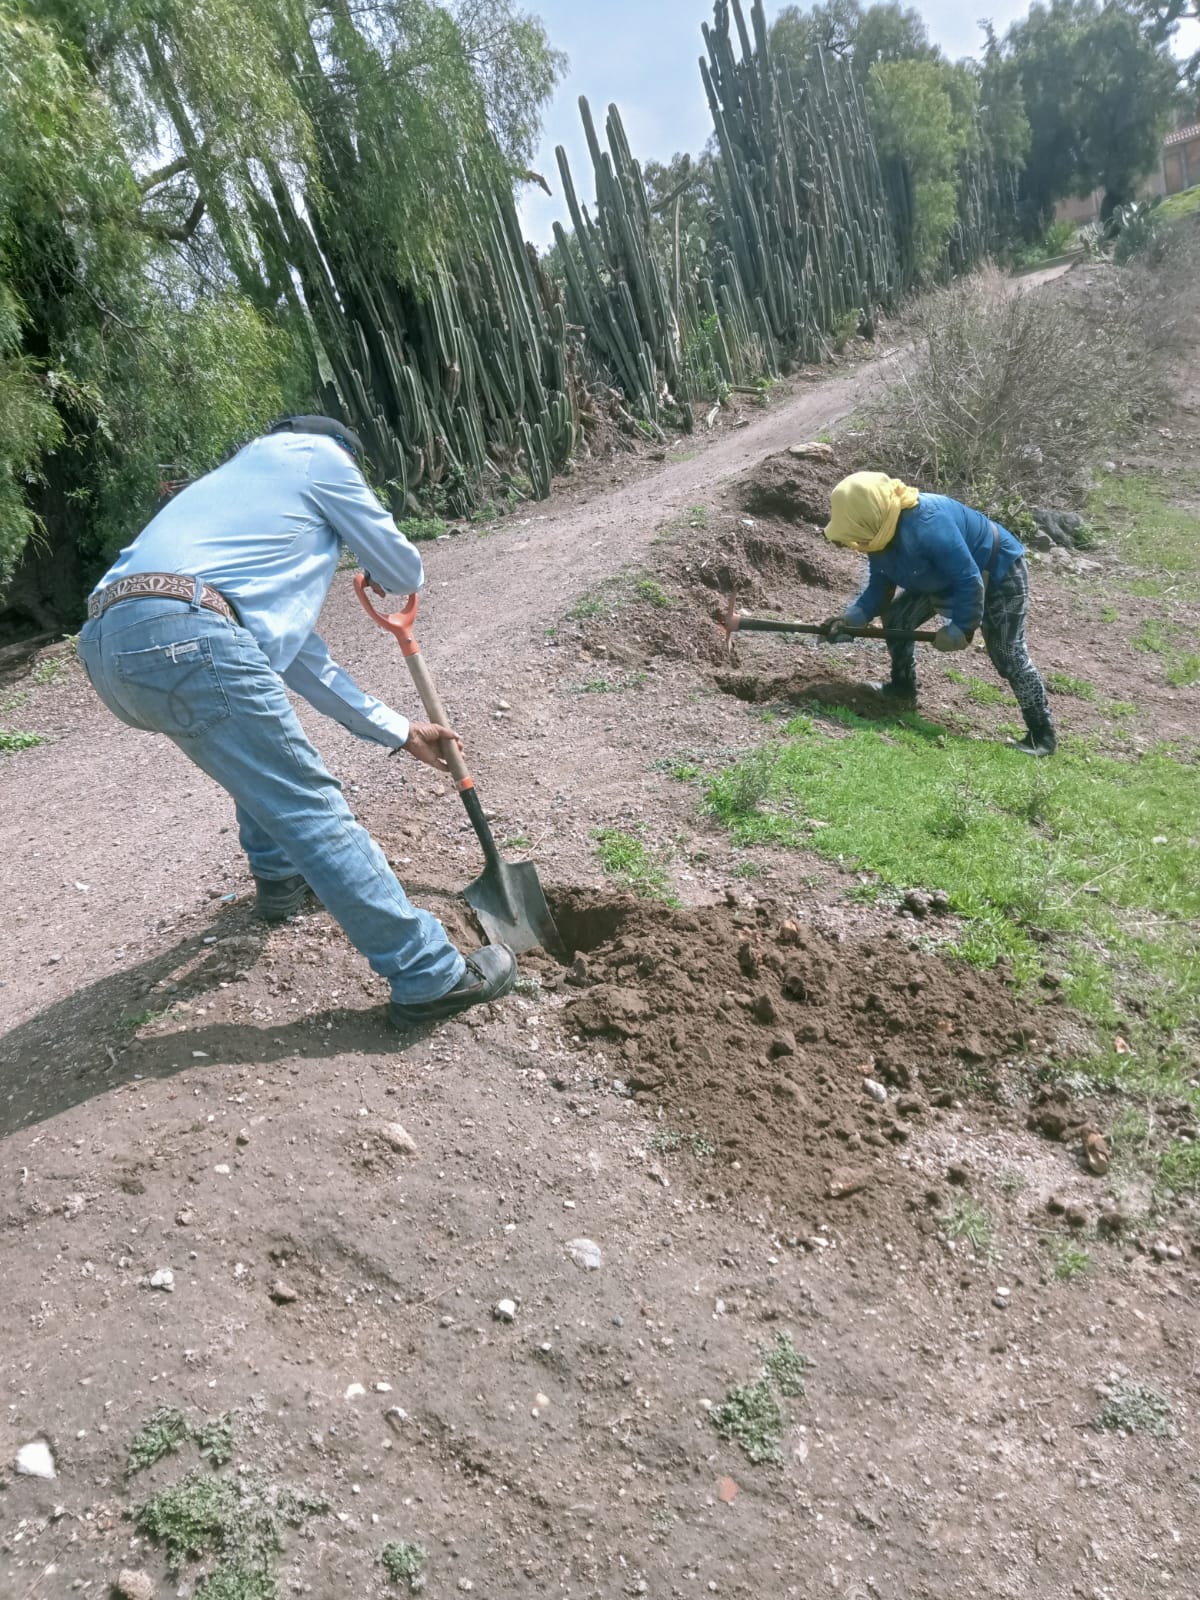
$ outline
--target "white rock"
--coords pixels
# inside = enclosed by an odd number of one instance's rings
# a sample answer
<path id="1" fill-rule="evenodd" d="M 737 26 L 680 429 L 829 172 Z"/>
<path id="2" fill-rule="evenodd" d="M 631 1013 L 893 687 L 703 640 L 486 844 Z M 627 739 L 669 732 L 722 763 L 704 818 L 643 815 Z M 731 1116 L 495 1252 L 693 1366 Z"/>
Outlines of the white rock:
<path id="1" fill-rule="evenodd" d="M 37 1439 L 23 1446 L 18 1450 L 15 1463 L 15 1469 L 18 1474 L 46 1479 L 53 1479 L 57 1476 L 54 1458 L 45 1440 Z"/>
<path id="2" fill-rule="evenodd" d="M 174 1273 L 171 1269 L 163 1268 L 155 1271 L 148 1280 L 148 1286 L 152 1289 L 161 1290 L 165 1292 L 173 1292 L 175 1287 Z"/>
<path id="3" fill-rule="evenodd" d="M 364 1385 L 360 1383 L 352 1383 L 346 1388 L 344 1397 L 347 1401 L 367 1394 Z"/>
<path id="4" fill-rule="evenodd" d="M 376 1381 L 372 1386 L 375 1393 L 388 1393 L 392 1392 L 392 1385 L 385 1381 Z"/>
<path id="5" fill-rule="evenodd" d="M 880 1104 L 886 1103 L 888 1096 L 888 1092 L 885 1086 L 877 1081 L 869 1078 L 864 1078 L 861 1083 L 865 1094 Z"/>
<path id="6" fill-rule="evenodd" d="M 506 1298 L 498 1301 L 493 1308 L 493 1317 L 499 1321 L 510 1323 L 515 1320 L 517 1308 L 515 1302 L 511 1299 Z"/>
<path id="7" fill-rule="evenodd" d="M 380 1137 L 393 1150 L 402 1153 L 416 1154 L 418 1148 L 412 1137 L 402 1125 L 397 1122 L 378 1122 L 373 1127 Z"/>
<path id="8" fill-rule="evenodd" d="M 593 1241 L 585 1237 L 579 1237 L 569 1241 L 566 1246 L 567 1253 L 578 1266 L 587 1271 L 598 1270 L 602 1263 L 602 1253 L 600 1247 Z"/>

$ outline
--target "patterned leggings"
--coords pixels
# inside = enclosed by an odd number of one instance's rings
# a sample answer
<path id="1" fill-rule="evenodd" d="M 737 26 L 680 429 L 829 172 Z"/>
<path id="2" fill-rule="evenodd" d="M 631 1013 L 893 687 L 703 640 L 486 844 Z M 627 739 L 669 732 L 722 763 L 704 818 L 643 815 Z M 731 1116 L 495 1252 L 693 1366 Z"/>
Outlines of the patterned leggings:
<path id="1" fill-rule="evenodd" d="M 1009 683 L 1023 714 L 1046 718 L 1049 711 L 1045 686 L 1026 649 L 1025 628 L 1029 599 L 1028 563 L 1020 558 L 1001 581 L 988 583 L 982 617 L 982 634 L 991 661 L 998 674 Z M 885 626 L 900 631 L 916 630 L 945 607 L 944 597 L 914 591 L 904 591 L 885 609 Z M 893 680 L 916 682 L 915 645 L 911 643 L 889 643 Z"/>

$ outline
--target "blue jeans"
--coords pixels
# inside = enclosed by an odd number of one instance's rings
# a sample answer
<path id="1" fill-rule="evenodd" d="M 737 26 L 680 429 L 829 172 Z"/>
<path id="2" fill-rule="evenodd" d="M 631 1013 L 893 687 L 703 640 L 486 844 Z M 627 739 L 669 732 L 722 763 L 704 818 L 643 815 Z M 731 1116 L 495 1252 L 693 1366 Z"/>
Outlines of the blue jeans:
<path id="1" fill-rule="evenodd" d="M 304 733 L 281 680 L 250 633 L 213 612 L 173 599 L 124 600 L 85 624 L 79 639 L 78 652 L 101 700 L 120 720 L 137 729 L 164 734 L 234 798 L 242 843 L 255 877 L 277 880 L 299 872 L 376 972 L 389 980 L 394 1000 L 414 1004 L 443 995 L 464 973 L 463 960 L 436 919 L 411 905 L 379 847 L 356 821 L 341 792 Z"/>

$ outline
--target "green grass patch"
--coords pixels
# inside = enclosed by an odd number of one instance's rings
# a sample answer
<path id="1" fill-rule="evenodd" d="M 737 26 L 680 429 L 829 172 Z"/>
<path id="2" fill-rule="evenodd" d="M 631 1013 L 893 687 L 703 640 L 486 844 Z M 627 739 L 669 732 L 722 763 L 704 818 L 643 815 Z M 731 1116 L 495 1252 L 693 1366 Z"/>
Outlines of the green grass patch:
<path id="1" fill-rule="evenodd" d="M 1181 653 L 1168 662 L 1165 676 L 1169 685 L 1176 687 L 1192 686 L 1200 681 L 1200 653 Z"/>
<path id="2" fill-rule="evenodd" d="M 963 673 L 950 667 L 945 674 L 950 681 L 966 688 L 969 699 L 982 706 L 993 706 L 1011 703 L 1011 695 L 1004 689 L 997 685 Z"/>
<path id="3" fill-rule="evenodd" d="M 1173 222 L 1192 214 L 1200 209 L 1200 185 L 1196 185 L 1167 197 L 1155 208 L 1153 215 L 1155 219 L 1165 222 Z"/>
<path id="4" fill-rule="evenodd" d="M 670 904 L 677 903 L 660 853 L 651 850 L 637 835 L 613 828 L 602 828 L 593 833 L 598 857 L 604 871 L 626 887 L 643 896 Z"/>
<path id="5" fill-rule="evenodd" d="M 1158 1189 L 1171 1191 L 1177 1194 L 1193 1194 L 1200 1190 L 1200 1144 L 1186 1141 L 1173 1141 L 1161 1154 L 1158 1164 Z"/>
<path id="6" fill-rule="evenodd" d="M 380 1562 L 386 1574 L 393 1583 L 405 1585 L 413 1593 L 419 1592 L 424 1586 L 427 1561 L 427 1553 L 421 1545 L 408 1541 L 396 1541 L 385 1546 L 380 1554 Z"/>
<path id="7" fill-rule="evenodd" d="M 1092 701 L 1096 700 L 1096 690 L 1089 681 L 1073 677 L 1067 674 L 1055 671 L 1047 674 L 1045 678 L 1045 684 L 1050 693 Z"/>
<path id="8" fill-rule="evenodd" d="M 1119 612 L 1117 608 L 1110 604 L 1106 604 L 1100 607 L 1100 621 L 1106 624 L 1112 624 L 1119 620 Z"/>
<path id="9" fill-rule="evenodd" d="M 1148 579 L 1156 584 L 1156 593 L 1171 592 L 1183 598 L 1200 598 L 1200 514 L 1172 502 L 1167 487 L 1151 474 L 1105 475 L 1101 479 L 1090 501 L 1089 516 L 1096 528 L 1129 564 L 1147 569 Z M 1136 581 L 1127 586 L 1131 593 L 1146 595 L 1145 585 Z"/>
<path id="10" fill-rule="evenodd" d="M 401 534 L 414 543 L 433 541 L 448 533 L 448 526 L 442 518 L 435 516 L 410 518 L 399 521 L 396 525 Z"/>
<path id="11" fill-rule="evenodd" d="M 1200 680 L 1200 654 L 1185 648 L 1185 644 L 1194 644 L 1197 639 L 1196 633 L 1182 624 L 1166 619 L 1155 617 L 1146 620 L 1132 642 L 1135 649 L 1163 657 L 1166 681 L 1174 687 L 1190 686 Z"/>
<path id="12" fill-rule="evenodd" d="M 659 582 L 652 578 L 647 577 L 639 580 L 634 587 L 637 598 L 661 609 L 670 608 L 673 603 L 670 597 Z"/>
<path id="13" fill-rule="evenodd" d="M 177 1576 L 188 1562 L 203 1561 L 210 1567 L 194 1589 L 198 1600 L 275 1600 L 277 1593 L 276 1557 L 282 1551 L 285 1530 L 298 1528 L 327 1509 L 325 1500 L 287 1486 L 274 1485 L 257 1473 L 245 1472 L 226 1478 L 196 1467 L 181 1479 L 159 1491 L 135 1510 L 136 1530 L 162 1549 L 170 1572 Z"/>
<path id="14" fill-rule="evenodd" d="M 594 678 L 572 688 L 572 692 L 580 694 L 596 694 L 619 693 L 632 689 L 644 687 L 648 674 L 644 671 L 637 671 L 616 679 L 602 677 Z"/>
<path id="15" fill-rule="evenodd" d="M 175 1407 L 159 1407 L 141 1426 L 131 1441 L 126 1463 L 126 1474 L 132 1475 L 148 1469 L 183 1445 L 189 1439 L 191 1430 L 185 1415 Z"/>
<path id="16" fill-rule="evenodd" d="M 1058 936 L 1066 951 L 1065 996 L 1105 1026 L 1128 1025 L 1116 997 L 1133 982 L 1154 1028 L 1171 1031 L 1192 1020 L 1200 1002 L 1200 973 L 1195 925 L 1200 909 L 1195 818 L 1196 772 L 1159 750 L 1128 763 L 1076 743 L 1046 762 L 1026 762 L 997 744 L 958 738 L 912 715 L 882 729 L 849 713 L 835 715 L 836 731 L 798 717 L 773 741 L 717 775 L 707 786 L 707 803 L 742 848 L 765 843 L 811 849 L 897 889 L 943 889 L 964 924 L 957 953 L 982 966 L 1007 956 L 1019 981 L 1032 980 L 1042 971 L 1041 929 Z"/>
<path id="17" fill-rule="evenodd" d="M 976 1255 L 984 1259 L 990 1259 L 994 1251 L 995 1239 L 995 1227 L 993 1218 L 987 1208 L 969 1196 L 962 1196 L 953 1203 L 947 1212 L 938 1219 L 941 1227 L 947 1238 L 968 1243 Z"/>
<path id="18" fill-rule="evenodd" d="M 9 753 L 28 749 L 40 745 L 43 741 L 42 736 L 33 732 L 10 731 L 0 730 L 0 753 Z"/>
<path id="19" fill-rule="evenodd" d="M 765 1375 L 781 1394 L 790 1398 L 802 1397 L 806 1392 L 805 1377 L 815 1364 L 807 1356 L 797 1350 L 789 1333 L 780 1333 L 773 1344 L 763 1347 Z"/>

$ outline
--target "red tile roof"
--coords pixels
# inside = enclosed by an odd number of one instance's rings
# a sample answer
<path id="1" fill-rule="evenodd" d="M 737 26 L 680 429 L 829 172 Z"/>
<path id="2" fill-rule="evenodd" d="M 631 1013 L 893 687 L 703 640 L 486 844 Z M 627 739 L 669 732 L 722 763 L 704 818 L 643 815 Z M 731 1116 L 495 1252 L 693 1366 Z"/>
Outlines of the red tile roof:
<path id="1" fill-rule="evenodd" d="M 1163 142 L 1163 147 L 1167 148 L 1191 142 L 1192 140 L 1200 138 L 1200 123 L 1195 123 L 1184 127 L 1175 129 L 1166 136 Z"/>

